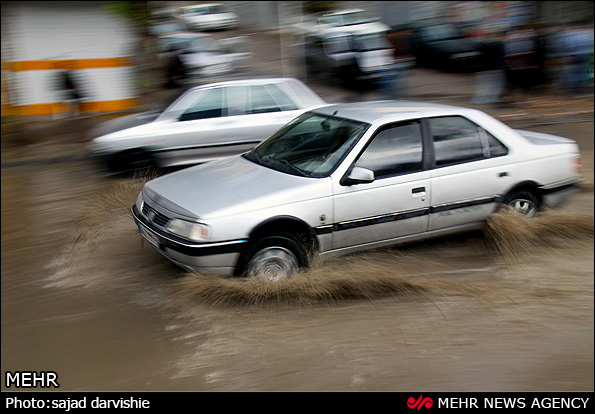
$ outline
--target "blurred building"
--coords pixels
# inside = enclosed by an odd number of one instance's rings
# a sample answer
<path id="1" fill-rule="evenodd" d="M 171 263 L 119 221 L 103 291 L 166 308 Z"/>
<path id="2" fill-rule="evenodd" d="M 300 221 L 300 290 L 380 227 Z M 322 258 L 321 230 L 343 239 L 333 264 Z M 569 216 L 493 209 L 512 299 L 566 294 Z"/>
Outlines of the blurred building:
<path id="1" fill-rule="evenodd" d="M 220 1 L 239 15 L 243 27 L 258 30 L 276 30 L 298 19 L 309 3 L 324 3 L 333 9 L 342 9 L 355 8 L 367 10 L 371 16 L 375 16 L 390 27 L 424 19 L 438 19 L 470 26 L 485 26 L 505 29 L 528 20 L 539 19 L 548 24 L 567 24 L 593 17 L 593 1 L 566 1 L 562 2 L 544 1 L 368 1 L 346 1 L 312 2 L 294 1 Z M 162 9 L 212 1 L 151 1 L 149 6 L 155 9 Z"/>
<path id="2" fill-rule="evenodd" d="M 80 112 L 106 112 L 130 109 L 136 106 L 134 82 L 133 49 L 137 40 L 126 19 L 106 9 L 106 1 L 3 1 L 1 10 L 2 44 L 2 115 L 51 115 L 65 111 L 63 88 L 63 75 L 67 73 L 78 88 L 81 99 Z"/>
<path id="3" fill-rule="evenodd" d="M 65 110 L 57 85 L 59 74 L 68 70 L 80 88 L 83 101 L 79 111 L 88 113 L 126 110 L 135 108 L 137 104 L 139 76 L 138 64 L 146 57 L 144 48 L 128 17 L 110 11 L 108 5 L 128 2 L 82 1 L 2 1 L 2 115 L 51 115 Z M 505 31 L 516 24 L 537 19 L 547 28 L 593 18 L 593 3 L 589 1 L 551 2 L 547 1 L 333 1 L 323 3 L 334 9 L 361 8 L 390 26 L 426 19 L 440 19 L 455 23 L 471 36 L 480 35 L 492 31 Z M 220 1 L 239 15 L 241 28 L 244 32 L 274 31 L 288 27 L 301 19 L 308 2 L 302 1 Z M 213 1 L 149 1 L 136 3 L 146 4 L 148 10 L 166 17 L 171 10 L 177 7 Z"/>

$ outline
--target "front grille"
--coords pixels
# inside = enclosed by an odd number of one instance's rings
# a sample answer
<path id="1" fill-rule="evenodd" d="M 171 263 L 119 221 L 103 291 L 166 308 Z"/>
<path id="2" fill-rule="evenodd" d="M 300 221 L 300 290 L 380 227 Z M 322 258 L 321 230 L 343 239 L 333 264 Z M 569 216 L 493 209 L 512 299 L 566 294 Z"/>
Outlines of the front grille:
<path id="1" fill-rule="evenodd" d="M 148 205 L 147 203 L 143 203 L 142 208 L 142 214 L 146 217 L 149 222 L 157 225 L 161 227 L 166 227 L 170 220 L 170 218 L 164 215 Z"/>

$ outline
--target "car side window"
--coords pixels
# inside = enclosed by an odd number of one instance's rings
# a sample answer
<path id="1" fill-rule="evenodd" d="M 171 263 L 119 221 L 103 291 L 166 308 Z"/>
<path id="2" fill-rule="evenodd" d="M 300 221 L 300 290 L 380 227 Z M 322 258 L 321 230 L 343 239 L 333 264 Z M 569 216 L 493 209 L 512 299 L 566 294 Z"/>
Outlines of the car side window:
<path id="1" fill-rule="evenodd" d="M 224 93 L 223 88 L 213 88 L 199 95 L 198 99 L 187 109 L 182 114 L 179 118 L 180 121 L 197 120 L 221 117 L 226 115 L 226 111 L 224 111 L 224 102 L 223 104 Z"/>
<path id="2" fill-rule="evenodd" d="M 246 113 L 254 114 L 265 113 L 283 111 L 282 107 L 274 98 L 270 92 L 265 86 L 260 85 L 250 87 L 251 95 L 251 100 L 250 98 L 251 106 Z"/>
<path id="3" fill-rule="evenodd" d="M 489 156 L 494 157 L 503 156 L 508 154 L 508 148 L 503 144 L 495 137 L 491 134 L 489 132 L 485 131 L 486 136 L 489 150 Z"/>
<path id="4" fill-rule="evenodd" d="M 247 87 L 243 85 L 238 86 L 231 86 L 227 88 L 227 94 L 228 116 L 245 115 L 248 105 Z"/>
<path id="5" fill-rule="evenodd" d="M 265 88 L 270 95 L 272 96 L 275 101 L 280 107 L 282 111 L 294 110 L 298 109 L 297 105 L 282 91 L 280 90 L 278 86 L 272 84 L 270 85 L 265 85 Z"/>
<path id="6" fill-rule="evenodd" d="M 384 128 L 374 136 L 371 142 L 361 155 L 355 165 L 357 167 L 366 168 L 373 171 L 376 179 L 418 171 L 422 169 L 423 158 L 421 124 L 417 121 Z"/>
<path id="7" fill-rule="evenodd" d="M 455 116 L 432 118 L 430 121 L 431 132 L 433 139 L 436 166 L 442 166 L 481 159 L 487 156 L 484 150 L 478 126 L 463 117 Z"/>

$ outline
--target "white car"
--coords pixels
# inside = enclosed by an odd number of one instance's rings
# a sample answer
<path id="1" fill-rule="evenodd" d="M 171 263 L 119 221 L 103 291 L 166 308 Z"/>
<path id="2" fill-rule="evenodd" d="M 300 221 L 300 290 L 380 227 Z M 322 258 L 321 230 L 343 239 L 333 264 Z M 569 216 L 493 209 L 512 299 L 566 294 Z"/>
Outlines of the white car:
<path id="1" fill-rule="evenodd" d="M 365 10 L 357 9 L 338 10 L 337 11 L 305 16 L 303 20 L 293 25 L 294 32 L 304 34 L 331 34 L 334 32 L 339 32 L 351 34 L 356 34 L 385 33 L 391 28 L 387 25 L 380 22 L 378 18 L 370 17 Z"/>
<path id="2" fill-rule="evenodd" d="M 185 92 L 159 115 L 148 114 L 145 123 L 94 138 L 90 145 L 90 150 L 105 162 L 109 168 L 116 171 L 148 166 L 168 167 L 200 163 L 245 152 L 272 134 L 289 121 L 306 111 L 327 104 L 318 95 L 296 78 L 268 78 L 227 81 L 194 87 Z M 107 121 L 122 125 L 120 120 Z M 103 125 L 101 129 L 105 131 L 109 126 Z"/>
<path id="3" fill-rule="evenodd" d="M 483 112 L 459 107 L 415 102 L 380 101 L 325 106 L 308 112 L 292 121 L 248 153 L 168 174 L 146 183 L 132 209 L 140 233 L 163 255 L 189 271 L 202 271 L 227 275 L 246 275 L 272 280 L 293 276 L 299 268 L 307 267 L 314 253 L 324 258 L 372 248 L 481 228 L 487 217 L 504 204 L 527 216 L 534 216 L 542 207 L 554 207 L 569 197 L 573 187 L 580 179 L 580 157 L 577 144 L 573 140 L 551 135 L 514 130 Z"/>
<path id="4" fill-rule="evenodd" d="M 158 54 L 159 58 L 165 60 L 170 59 L 177 54 L 183 66 L 186 77 L 198 76 L 202 78 L 225 75 L 241 70 L 250 65 L 251 52 L 247 51 L 247 40 L 243 37 L 239 37 L 216 40 L 210 34 L 190 32 L 174 32 L 158 36 L 157 41 Z"/>
<path id="5" fill-rule="evenodd" d="M 199 4 L 190 6 L 180 7 L 175 15 L 179 19 L 192 28 L 196 30 L 213 30 L 232 29 L 238 27 L 239 20 L 237 15 L 226 8 L 223 4 L 217 3 L 210 3 L 206 4 Z"/>

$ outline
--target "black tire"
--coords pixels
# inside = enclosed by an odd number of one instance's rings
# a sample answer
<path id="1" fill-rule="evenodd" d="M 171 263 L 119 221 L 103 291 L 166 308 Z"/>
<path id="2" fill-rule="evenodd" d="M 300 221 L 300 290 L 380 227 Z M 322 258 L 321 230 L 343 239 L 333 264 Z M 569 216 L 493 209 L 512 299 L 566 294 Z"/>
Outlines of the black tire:
<path id="1" fill-rule="evenodd" d="M 518 190 L 510 193 L 505 196 L 502 201 L 502 204 L 512 208 L 516 212 L 524 215 L 529 218 L 533 217 L 540 211 L 541 207 L 540 201 L 536 195 L 530 191 L 526 190 Z"/>
<path id="2" fill-rule="evenodd" d="M 289 278 L 295 275 L 299 269 L 307 268 L 309 263 L 307 252 L 303 245 L 289 234 L 284 234 L 280 235 L 268 236 L 259 240 L 244 253 L 240 259 L 236 268 L 236 276 L 252 277 L 268 281 L 276 281 Z"/>
<path id="3" fill-rule="evenodd" d="M 122 172 L 149 169 L 157 167 L 155 160 L 149 152 L 140 149 L 138 150 L 134 150 L 124 151 L 114 155 L 108 162 L 108 168 L 114 172 Z"/>

